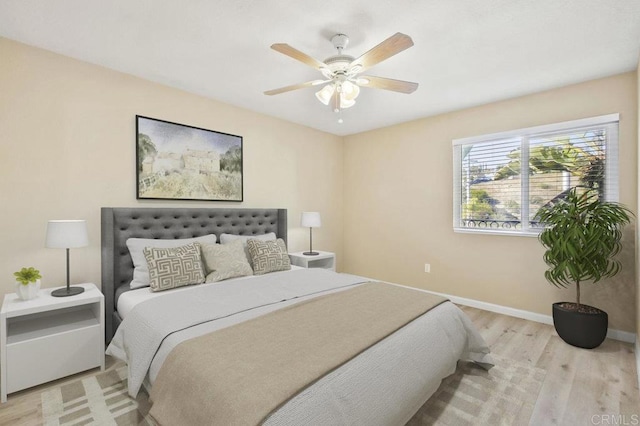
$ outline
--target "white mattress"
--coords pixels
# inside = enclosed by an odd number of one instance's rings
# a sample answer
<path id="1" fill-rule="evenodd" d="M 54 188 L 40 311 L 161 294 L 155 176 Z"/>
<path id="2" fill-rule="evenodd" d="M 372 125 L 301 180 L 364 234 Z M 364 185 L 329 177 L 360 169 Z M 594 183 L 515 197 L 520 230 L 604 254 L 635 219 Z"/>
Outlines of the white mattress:
<path id="1" fill-rule="evenodd" d="M 125 292 L 117 299 L 117 312 L 123 320 L 133 308 L 140 303 L 167 294 L 166 292 L 154 292 L 150 290 L 150 287 L 145 287 Z M 178 292 L 187 291 L 194 286 L 186 286 L 181 288 L 170 290 L 173 295 Z M 256 276 L 251 276 L 241 277 L 228 280 L 225 280 L 225 282 L 255 278 Z M 294 265 L 291 265 L 291 270 L 305 269 Z M 203 285 L 215 285 L 219 283 L 204 283 Z"/>

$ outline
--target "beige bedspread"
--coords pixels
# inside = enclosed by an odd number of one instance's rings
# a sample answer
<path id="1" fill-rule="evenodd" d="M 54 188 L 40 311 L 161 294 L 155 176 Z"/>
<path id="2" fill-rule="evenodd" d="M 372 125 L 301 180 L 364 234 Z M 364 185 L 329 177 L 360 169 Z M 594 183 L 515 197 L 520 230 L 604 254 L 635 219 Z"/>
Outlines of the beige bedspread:
<path id="1" fill-rule="evenodd" d="M 418 291 L 382 283 L 367 283 L 355 288 L 315 298 L 185 342 L 177 346 L 167 358 L 160 371 L 151 391 L 152 406 L 151 414 L 161 425 L 246 425 L 259 424 L 289 399 L 319 379 L 419 316 L 445 301 L 445 299 Z"/>

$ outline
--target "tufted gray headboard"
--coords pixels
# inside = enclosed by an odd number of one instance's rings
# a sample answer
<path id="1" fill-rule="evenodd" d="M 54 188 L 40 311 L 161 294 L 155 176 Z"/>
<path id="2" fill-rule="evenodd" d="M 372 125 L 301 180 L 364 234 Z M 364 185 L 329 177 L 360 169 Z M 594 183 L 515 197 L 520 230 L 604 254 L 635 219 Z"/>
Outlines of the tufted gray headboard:
<path id="1" fill-rule="evenodd" d="M 198 208 L 101 208 L 101 247 L 102 269 L 102 289 L 105 299 L 105 331 L 107 344 L 122 320 L 116 310 L 116 302 L 120 294 L 129 290 L 129 284 L 133 276 L 133 264 L 125 242 L 129 238 L 175 239 L 196 237 L 214 233 L 218 239 L 222 233 L 241 235 L 255 235 L 275 232 L 278 237 L 287 241 L 287 209 Z"/>

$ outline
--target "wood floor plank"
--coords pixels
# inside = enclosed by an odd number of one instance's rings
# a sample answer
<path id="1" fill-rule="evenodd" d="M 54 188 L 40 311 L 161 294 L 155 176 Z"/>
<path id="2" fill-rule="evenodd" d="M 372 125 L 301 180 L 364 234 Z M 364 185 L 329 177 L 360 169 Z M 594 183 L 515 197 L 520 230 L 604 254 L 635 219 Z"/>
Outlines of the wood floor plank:
<path id="1" fill-rule="evenodd" d="M 561 424 L 569 397 L 571 389 L 571 385 L 574 381 L 576 373 L 576 367 L 573 362 L 575 355 L 571 351 L 567 350 L 566 345 L 560 338 L 554 335 L 550 337 L 544 352 L 537 366 L 544 369 L 546 373 L 531 419 L 531 424 L 541 425 L 550 424 Z"/>
<path id="2" fill-rule="evenodd" d="M 514 332 L 510 332 L 510 328 L 512 325 L 512 320 L 516 320 L 518 319 L 510 318 L 502 315 L 493 317 L 489 326 L 484 326 L 479 329 L 480 333 L 490 347 L 494 350 L 496 345 L 499 347 L 505 345 L 512 336 Z"/>
<path id="3" fill-rule="evenodd" d="M 620 397 L 619 378 L 620 370 L 619 366 L 611 364 L 611 355 L 606 352 L 597 351 L 600 349 L 619 349 L 618 342 L 607 341 L 599 348 L 595 350 L 580 350 L 574 360 L 576 370 L 562 424 L 582 424 L 597 423 L 593 420 L 605 415 L 619 414 L 619 405 Z"/>
<path id="4" fill-rule="evenodd" d="M 519 362 L 528 364 L 535 366 L 542 355 L 543 355 L 546 344 L 551 337 L 551 333 L 552 327 L 548 325 L 521 320 L 522 327 L 515 328 L 511 328 L 513 334 L 508 341 L 501 345 L 497 343 L 494 350 L 504 356 Z"/>

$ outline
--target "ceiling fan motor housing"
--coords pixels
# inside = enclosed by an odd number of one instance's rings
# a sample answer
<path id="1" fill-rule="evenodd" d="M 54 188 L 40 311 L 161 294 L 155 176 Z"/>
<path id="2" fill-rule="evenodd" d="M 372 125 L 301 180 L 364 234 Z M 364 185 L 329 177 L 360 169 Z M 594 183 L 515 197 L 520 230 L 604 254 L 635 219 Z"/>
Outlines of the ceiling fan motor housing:
<path id="1" fill-rule="evenodd" d="M 348 45 L 349 41 L 349 39 L 347 35 L 339 33 L 339 34 L 334 35 L 331 39 L 331 41 L 335 48 L 341 53 L 342 50 Z"/>
<path id="2" fill-rule="evenodd" d="M 331 38 L 331 42 L 338 51 L 338 54 L 327 58 L 324 61 L 334 77 L 338 74 L 343 74 L 347 72 L 349 65 L 354 61 L 354 57 L 342 54 L 343 49 L 348 45 L 349 39 L 347 35 L 338 33 Z"/>
<path id="3" fill-rule="evenodd" d="M 329 68 L 332 72 L 336 72 L 347 71 L 348 67 L 353 61 L 354 57 L 348 55 L 344 55 L 340 54 L 341 55 L 335 55 L 325 59 L 324 62 Z"/>

